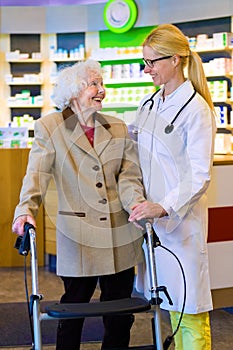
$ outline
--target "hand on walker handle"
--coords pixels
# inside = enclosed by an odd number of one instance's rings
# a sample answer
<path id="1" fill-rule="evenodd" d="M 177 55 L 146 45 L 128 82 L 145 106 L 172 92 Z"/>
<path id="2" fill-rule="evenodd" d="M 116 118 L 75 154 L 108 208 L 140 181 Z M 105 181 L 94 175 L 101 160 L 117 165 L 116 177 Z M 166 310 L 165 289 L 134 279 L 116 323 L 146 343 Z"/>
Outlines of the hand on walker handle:
<path id="1" fill-rule="evenodd" d="M 17 234 L 23 236 L 24 232 L 24 227 L 25 223 L 29 223 L 35 227 L 36 227 L 36 223 L 34 218 L 32 216 L 28 215 L 24 215 L 17 217 L 12 226 L 12 231 Z"/>
<path id="2" fill-rule="evenodd" d="M 149 220 L 156 218 L 159 218 L 168 215 L 166 211 L 160 204 L 151 202 L 149 201 L 144 201 L 144 202 L 137 204 L 133 207 L 132 206 L 132 211 L 129 217 L 129 221 L 132 222 L 139 221 L 139 220 L 147 218 Z"/>

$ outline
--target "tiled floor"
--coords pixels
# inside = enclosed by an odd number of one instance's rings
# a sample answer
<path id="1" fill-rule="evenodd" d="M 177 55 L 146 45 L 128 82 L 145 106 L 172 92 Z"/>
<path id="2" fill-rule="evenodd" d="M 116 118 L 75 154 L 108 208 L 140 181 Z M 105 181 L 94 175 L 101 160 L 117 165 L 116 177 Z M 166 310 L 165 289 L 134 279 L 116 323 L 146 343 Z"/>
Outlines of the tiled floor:
<path id="1" fill-rule="evenodd" d="M 92 343 L 88 344 L 83 344 L 81 345 L 81 349 L 79 350 L 100 350 L 100 344 Z M 24 347 L 22 348 L 23 347 L 18 348 L 20 347 L 14 348 L 8 347 L 6 348 L 0 348 L 3 350 L 31 350 L 31 347 Z M 45 346 L 44 345 L 43 350 L 53 350 L 56 348 L 53 346 Z"/>
<path id="2" fill-rule="evenodd" d="M 25 302 L 24 272 L 22 268 L 0 268 L 0 278 L 1 282 L 0 295 L 0 303 L 19 302 Z M 213 343 L 212 350 L 233 350 L 233 315 L 231 315 L 222 310 L 217 310 L 213 312 L 212 325 L 212 335 Z M 61 281 L 55 274 L 50 272 L 45 268 L 39 268 L 39 292 L 43 294 L 45 301 L 58 301 L 63 291 L 63 286 Z M 131 345 L 137 346 L 142 345 L 153 344 L 151 330 L 151 318 L 154 314 L 143 313 L 135 315 L 135 322 L 132 328 L 131 335 Z M 98 350 L 102 347 L 100 343 L 86 343 L 81 345 L 81 350 Z M 171 334 L 170 325 L 166 322 L 162 322 L 162 338 L 164 339 Z M 5 350 L 30 350 L 32 347 L 26 347 L 20 348 L 9 347 L 0 349 Z M 43 346 L 43 350 L 54 350 L 56 346 Z M 28 275 L 28 285 L 31 286 L 30 272 Z M 98 298 L 98 289 L 93 297 Z M 169 348 L 169 350 L 174 350 L 173 343 Z"/>
<path id="3" fill-rule="evenodd" d="M 9 302 L 25 302 L 25 296 L 24 277 L 23 268 L 0 268 L 1 287 L 0 290 L 0 303 Z M 38 278 L 39 286 L 39 292 L 44 295 L 44 300 L 50 301 L 51 300 L 58 301 L 63 291 L 63 285 L 60 279 L 54 274 L 43 268 L 39 268 Z M 142 345 L 153 344 L 151 330 L 151 314 L 137 314 L 131 335 L 133 346 Z M 102 347 L 100 343 L 86 343 L 81 345 L 81 350 L 98 350 Z M 0 348 L 7 350 L 28 350 L 32 347 L 15 348 L 8 347 L 6 348 Z M 43 346 L 43 350 L 54 350 L 56 346 Z M 29 290 L 31 286 L 30 272 L 28 272 L 27 277 Z M 98 289 L 93 297 L 98 298 L 99 294 Z"/>

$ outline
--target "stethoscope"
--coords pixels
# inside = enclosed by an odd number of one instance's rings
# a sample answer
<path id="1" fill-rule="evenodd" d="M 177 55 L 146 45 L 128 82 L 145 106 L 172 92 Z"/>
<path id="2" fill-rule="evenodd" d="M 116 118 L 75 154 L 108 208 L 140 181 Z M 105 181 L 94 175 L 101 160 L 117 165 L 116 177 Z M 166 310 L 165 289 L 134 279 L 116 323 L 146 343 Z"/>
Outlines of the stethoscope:
<path id="1" fill-rule="evenodd" d="M 140 109 L 139 113 L 142 112 L 147 104 L 150 103 L 149 110 L 147 117 L 140 129 L 136 127 L 133 131 L 134 134 L 136 134 L 140 133 L 148 117 L 154 106 L 154 98 L 156 94 L 161 90 L 159 89 L 152 94 L 149 99 L 146 100 L 142 105 Z M 167 134 L 171 134 L 174 129 L 174 124 L 180 114 L 183 110 L 191 101 L 194 97 L 196 93 L 196 91 L 195 89 L 193 93 L 191 96 L 186 102 L 180 109 L 175 116 L 171 122 L 165 127 L 164 132 Z"/>

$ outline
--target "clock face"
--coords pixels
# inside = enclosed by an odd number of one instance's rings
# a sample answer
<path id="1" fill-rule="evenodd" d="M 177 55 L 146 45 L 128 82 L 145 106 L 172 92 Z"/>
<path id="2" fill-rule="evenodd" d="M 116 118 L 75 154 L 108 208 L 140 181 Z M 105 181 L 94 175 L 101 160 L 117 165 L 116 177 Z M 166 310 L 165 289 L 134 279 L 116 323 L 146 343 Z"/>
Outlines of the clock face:
<path id="1" fill-rule="evenodd" d="M 104 12 L 104 20 L 107 27 L 112 31 L 118 33 L 122 33 L 127 31 L 132 28 L 136 21 L 137 17 L 137 8 L 135 2 L 132 0 L 111 0 L 105 5 Z"/>

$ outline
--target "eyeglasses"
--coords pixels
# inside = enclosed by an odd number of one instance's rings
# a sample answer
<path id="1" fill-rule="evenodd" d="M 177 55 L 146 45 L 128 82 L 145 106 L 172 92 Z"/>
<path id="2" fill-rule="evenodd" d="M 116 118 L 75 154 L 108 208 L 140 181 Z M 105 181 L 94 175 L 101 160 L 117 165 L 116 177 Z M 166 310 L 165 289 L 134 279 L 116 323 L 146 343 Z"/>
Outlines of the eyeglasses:
<path id="1" fill-rule="evenodd" d="M 144 63 L 149 67 L 152 68 L 154 67 L 154 63 L 158 61 L 159 61 L 171 58 L 173 56 L 165 56 L 155 59 L 152 60 L 143 58 Z"/>

